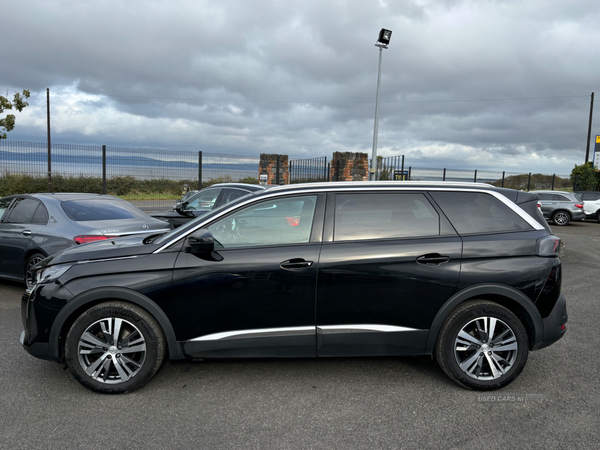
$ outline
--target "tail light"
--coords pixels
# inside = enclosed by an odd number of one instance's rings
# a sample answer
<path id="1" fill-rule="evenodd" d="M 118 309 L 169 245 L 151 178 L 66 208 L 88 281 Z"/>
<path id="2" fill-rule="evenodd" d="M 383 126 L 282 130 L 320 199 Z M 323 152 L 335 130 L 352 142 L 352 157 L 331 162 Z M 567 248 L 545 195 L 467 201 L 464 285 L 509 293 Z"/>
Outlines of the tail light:
<path id="1" fill-rule="evenodd" d="M 537 256 L 546 257 L 554 257 L 559 256 L 560 249 L 561 239 L 553 235 L 549 236 L 546 236 L 537 240 L 537 247 L 536 252 Z"/>
<path id="2" fill-rule="evenodd" d="M 112 236 L 98 235 L 78 235 L 73 238 L 74 242 L 79 245 L 98 241 L 105 240 L 112 238 Z"/>
<path id="3" fill-rule="evenodd" d="M 574 206 L 578 208 L 583 209 L 584 205 L 582 204 L 575 204 Z"/>

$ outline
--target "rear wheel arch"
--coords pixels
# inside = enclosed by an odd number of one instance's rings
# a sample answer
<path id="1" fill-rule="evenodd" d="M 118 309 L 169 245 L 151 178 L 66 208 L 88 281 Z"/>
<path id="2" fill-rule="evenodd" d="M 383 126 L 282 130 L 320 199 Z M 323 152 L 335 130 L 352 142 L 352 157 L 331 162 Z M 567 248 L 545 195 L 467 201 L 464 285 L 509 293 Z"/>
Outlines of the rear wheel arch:
<path id="1" fill-rule="evenodd" d="M 73 324 L 82 313 L 98 304 L 109 301 L 118 301 L 130 303 L 141 307 L 157 321 L 163 332 L 166 339 L 170 359 L 183 359 L 184 357 L 181 347 L 176 337 L 172 324 L 162 309 L 151 299 L 137 292 L 124 288 L 98 288 L 81 294 L 71 299 L 59 313 L 55 320 L 50 332 L 49 345 L 51 358 L 58 361 L 64 361 L 64 348 L 66 335 Z"/>
<path id="2" fill-rule="evenodd" d="M 534 349 L 536 343 L 543 335 L 543 322 L 539 312 L 531 300 L 523 294 L 515 289 L 507 286 L 499 285 L 486 285 L 482 286 L 474 286 L 466 289 L 456 294 L 443 305 L 439 310 L 431 325 L 424 354 L 433 354 L 438 337 L 442 327 L 446 319 L 457 307 L 466 302 L 474 300 L 485 300 L 494 302 L 508 309 L 519 318 L 526 330 L 529 340 L 530 349 Z"/>

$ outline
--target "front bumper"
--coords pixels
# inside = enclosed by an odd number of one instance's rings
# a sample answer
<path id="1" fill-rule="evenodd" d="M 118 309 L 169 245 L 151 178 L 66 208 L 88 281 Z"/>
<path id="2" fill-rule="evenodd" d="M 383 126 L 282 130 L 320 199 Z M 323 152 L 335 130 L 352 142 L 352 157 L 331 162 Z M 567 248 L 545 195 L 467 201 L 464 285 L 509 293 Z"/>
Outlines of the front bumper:
<path id="1" fill-rule="evenodd" d="M 566 303 L 566 298 L 561 293 L 554 307 L 548 316 L 543 321 L 544 328 L 541 339 L 537 339 L 537 343 L 533 350 L 537 350 L 549 346 L 563 337 L 566 332 L 566 325 L 568 318 Z"/>
<path id="2" fill-rule="evenodd" d="M 22 332 L 19 339 L 21 344 L 26 351 L 33 356 L 37 358 L 52 361 L 54 360 L 50 356 L 49 343 L 41 343 L 37 342 L 26 346 L 25 339 L 25 331 Z"/>

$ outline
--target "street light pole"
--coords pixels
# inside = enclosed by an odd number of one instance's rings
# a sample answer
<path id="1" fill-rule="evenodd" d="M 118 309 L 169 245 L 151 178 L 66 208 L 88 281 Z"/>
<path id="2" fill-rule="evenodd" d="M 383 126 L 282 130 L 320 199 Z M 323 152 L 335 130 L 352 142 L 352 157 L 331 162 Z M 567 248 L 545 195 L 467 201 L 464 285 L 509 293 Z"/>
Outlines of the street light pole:
<path id="1" fill-rule="evenodd" d="M 374 128 L 373 143 L 371 163 L 369 178 L 370 181 L 376 181 L 377 177 L 377 150 L 378 130 L 379 108 L 380 89 L 381 77 L 382 55 L 382 50 L 388 48 L 388 45 L 391 38 L 392 31 L 384 29 L 382 29 L 379 34 L 379 38 L 375 46 L 379 48 L 379 55 L 378 72 L 377 85 L 376 98 L 375 115 Z"/>

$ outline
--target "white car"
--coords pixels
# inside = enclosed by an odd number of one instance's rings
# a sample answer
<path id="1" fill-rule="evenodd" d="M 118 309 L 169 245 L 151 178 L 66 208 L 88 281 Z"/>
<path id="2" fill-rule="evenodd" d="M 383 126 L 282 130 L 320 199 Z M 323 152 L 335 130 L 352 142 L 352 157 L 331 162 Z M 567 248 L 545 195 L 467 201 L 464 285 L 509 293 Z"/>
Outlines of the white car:
<path id="1" fill-rule="evenodd" d="M 584 205 L 584 211 L 586 215 L 586 219 L 595 219 L 600 223 L 600 192 L 594 191 L 582 191 L 576 193 L 582 198 Z"/>

